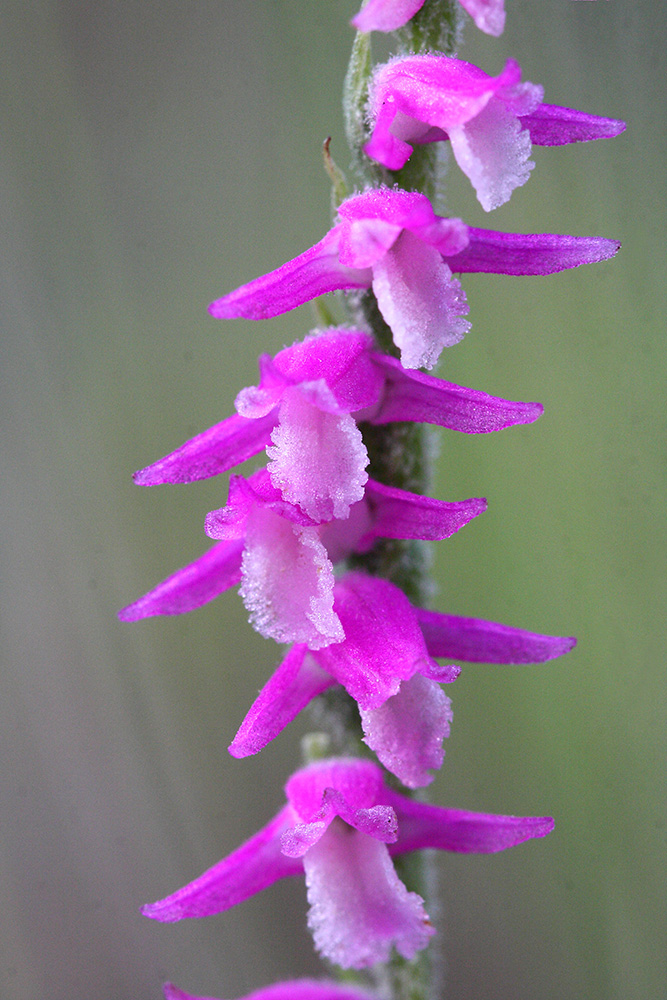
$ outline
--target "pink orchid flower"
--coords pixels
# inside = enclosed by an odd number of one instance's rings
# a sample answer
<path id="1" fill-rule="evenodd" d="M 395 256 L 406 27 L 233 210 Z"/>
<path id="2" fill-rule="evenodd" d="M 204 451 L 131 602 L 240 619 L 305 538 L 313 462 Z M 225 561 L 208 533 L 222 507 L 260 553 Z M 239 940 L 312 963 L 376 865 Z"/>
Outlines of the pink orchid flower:
<path id="1" fill-rule="evenodd" d="M 428 198 L 420 193 L 382 187 L 348 198 L 338 208 L 339 222 L 313 247 L 278 268 L 215 301 L 208 310 L 216 319 L 243 318 L 257 320 L 279 315 L 329 291 L 372 288 L 380 310 L 401 353 L 404 368 L 432 368 L 444 348 L 459 342 L 469 328 L 467 299 L 453 272 L 482 272 L 515 275 L 542 275 L 606 259 L 616 254 L 620 244 L 611 240 L 550 234 L 510 234 L 469 228 L 460 219 L 436 216 Z M 389 112 L 383 113 L 381 128 L 386 116 L 389 129 Z M 405 159 L 411 148 L 404 142 Z"/>
<path id="2" fill-rule="evenodd" d="M 368 0 L 351 22 L 361 32 L 380 31 L 385 32 L 393 31 L 407 23 L 423 6 L 425 0 Z M 473 19 L 478 28 L 488 34 L 498 36 L 502 34 L 505 22 L 504 0 L 460 0 L 461 5 Z"/>
<path id="3" fill-rule="evenodd" d="M 488 853 L 510 848 L 531 838 L 544 836 L 553 830 L 553 819 L 494 815 L 445 809 L 410 799 L 385 786 L 379 766 L 359 759 L 338 758 L 315 763 L 294 774 L 286 785 L 287 803 L 276 816 L 247 842 L 194 881 L 164 899 L 142 908 L 145 915 L 165 922 L 190 917 L 201 917 L 225 911 L 284 877 L 305 874 L 310 910 L 308 920 L 319 953 L 342 968 L 365 968 L 387 960 L 393 947 L 408 960 L 425 947 L 434 933 L 420 896 L 407 890 L 394 871 L 391 857 L 424 848 L 467 853 Z"/>
<path id="4" fill-rule="evenodd" d="M 236 398 L 237 413 L 200 434 L 165 457 L 134 474 L 135 482 L 141 485 L 191 482 L 222 473 L 266 449 L 271 460 L 268 467 L 272 484 L 281 491 L 282 497 L 319 522 L 348 516 L 350 506 L 363 498 L 368 456 L 356 423 L 362 420 L 377 425 L 403 421 L 429 423 L 466 433 L 486 433 L 538 419 L 544 409 L 537 403 L 514 402 L 455 385 L 419 372 L 407 371 L 395 360 L 374 350 L 371 336 L 361 331 L 336 328 L 316 332 L 304 341 L 282 350 L 273 358 L 264 354 L 260 359 L 260 385 L 242 390 Z"/>
<path id="5" fill-rule="evenodd" d="M 443 739 L 448 736 L 452 717 L 450 701 L 438 685 L 454 681 L 460 672 L 459 666 L 436 664 L 433 657 L 446 657 L 471 662 L 488 662 L 512 664 L 544 662 L 569 652 L 576 644 L 575 638 L 541 635 L 487 621 L 457 617 L 413 607 L 403 593 L 387 580 L 350 572 L 335 584 L 333 605 L 345 632 L 345 641 L 315 650 L 302 643 L 291 649 L 253 703 L 229 749 L 235 758 L 257 753 L 281 732 L 309 702 L 337 682 L 357 701 L 365 741 L 383 765 L 411 789 L 429 784 L 444 758 Z"/>
<path id="6" fill-rule="evenodd" d="M 192 563 L 179 570 L 118 614 L 123 621 L 134 621 L 157 614 L 179 614 L 197 608 L 237 584 L 254 627 L 264 636 L 280 642 L 306 642 L 314 649 L 344 640 L 345 633 L 334 607 L 334 564 L 354 552 L 368 552 L 378 538 L 414 538 L 439 541 L 450 536 L 487 508 L 485 500 L 477 498 L 449 504 L 368 480 L 361 500 L 351 506 L 348 518 L 321 524 L 284 499 L 271 482 L 267 469 L 260 469 L 248 479 L 241 476 L 231 477 L 227 507 L 211 512 L 206 519 L 206 533 L 217 541 L 217 545 Z"/>
<path id="7" fill-rule="evenodd" d="M 352 986 L 331 981 L 304 979 L 276 983 L 252 992 L 239 1000 L 380 1000 L 376 995 Z M 163 985 L 164 1000 L 216 1000 L 213 998 L 190 994 L 169 983 Z"/>
<path id="8" fill-rule="evenodd" d="M 591 115 L 571 109 L 544 104 L 542 87 L 521 80 L 521 68 L 514 60 L 508 60 L 504 69 L 497 77 L 490 76 L 473 64 L 439 54 L 397 57 L 377 68 L 372 81 L 369 94 L 369 115 L 372 137 L 365 147 L 366 154 L 391 170 L 400 170 L 411 156 L 413 145 L 448 139 L 457 162 L 472 184 L 482 207 L 488 212 L 507 202 L 515 189 L 525 184 L 534 165 L 530 159 L 531 143 L 548 146 L 615 136 L 625 129 L 624 122 Z"/>

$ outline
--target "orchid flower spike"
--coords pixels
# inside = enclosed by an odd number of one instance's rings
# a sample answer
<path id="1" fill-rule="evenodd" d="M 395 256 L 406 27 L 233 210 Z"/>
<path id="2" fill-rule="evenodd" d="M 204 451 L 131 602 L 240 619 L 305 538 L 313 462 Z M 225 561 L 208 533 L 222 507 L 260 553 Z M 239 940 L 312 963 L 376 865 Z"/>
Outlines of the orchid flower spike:
<path id="1" fill-rule="evenodd" d="M 378 31 L 385 32 L 393 31 L 407 23 L 423 6 L 425 0 L 368 0 L 351 22 L 360 32 Z M 502 34 L 505 21 L 504 0 L 460 0 L 461 5 L 473 19 L 478 28 L 488 34 L 498 36 Z"/>
<path id="2" fill-rule="evenodd" d="M 517 275 L 547 274 L 614 256 L 620 244 L 611 240 L 544 234 L 507 234 L 469 228 L 459 219 L 436 216 L 428 198 L 420 193 L 382 187 L 349 198 L 338 207 L 339 222 L 319 243 L 274 271 L 243 286 L 213 303 L 208 310 L 215 318 L 244 318 L 256 320 L 281 314 L 329 291 L 372 288 L 406 368 L 432 368 L 443 349 L 458 342 L 469 329 L 467 300 L 459 282 L 451 272 L 476 271 Z"/>
<path id="3" fill-rule="evenodd" d="M 377 996 L 359 988 L 332 981 L 301 979 L 276 983 L 252 992 L 239 1000 L 378 1000 Z M 164 1000 L 216 1000 L 213 998 L 190 994 L 169 983 L 163 985 Z"/>
<path id="4" fill-rule="evenodd" d="M 346 634 L 334 606 L 334 564 L 354 552 L 368 552 L 378 538 L 446 539 L 487 508 L 485 500 L 477 498 L 449 504 L 368 480 L 361 500 L 351 506 L 347 519 L 319 524 L 297 507 L 283 500 L 279 491 L 272 485 L 267 470 L 263 468 L 247 479 L 239 475 L 231 478 L 228 505 L 207 515 L 206 531 L 218 544 L 192 563 L 179 570 L 120 613 L 121 620 L 132 621 L 159 614 L 179 614 L 197 608 L 237 584 L 254 627 L 264 636 L 280 642 L 306 642 L 313 650 L 343 640 Z"/>
<path id="5" fill-rule="evenodd" d="M 574 638 L 542 635 L 483 620 L 461 618 L 413 607 L 399 588 L 385 580 L 350 572 L 335 584 L 333 605 L 345 632 L 345 641 L 315 651 L 304 644 L 294 645 L 252 705 L 229 749 L 232 755 L 240 758 L 259 752 L 287 726 L 307 704 L 333 684 L 338 682 L 357 701 L 365 741 L 383 765 L 410 788 L 422 787 L 432 780 L 431 770 L 439 769 L 444 758 L 443 739 L 448 735 L 452 717 L 450 701 L 438 685 L 454 681 L 460 672 L 459 666 L 435 664 L 433 657 L 446 657 L 469 662 L 520 663 L 542 662 L 568 653 L 575 645 Z"/>
<path id="6" fill-rule="evenodd" d="M 470 63 L 439 54 L 396 57 L 376 70 L 369 92 L 369 117 L 372 137 L 365 147 L 366 154 L 391 170 L 400 170 L 410 157 L 414 145 L 449 139 L 455 159 L 472 184 L 482 207 L 488 212 L 507 202 L 515 189 L 525 184 L 534 165 L 530 159 L 531 143 L 548 146 L 615 136 L 624 130 L 625 123 L 565 108 L 542 104 L 542 87 L 521 80 L 521 68 L 514 60 L 508 60 L 504 69 L 497 77 L 492 77 Z"/>
<path id="7" fill-rule="evenodd" d="M 271 821 L 242 846 L 185 887 L 162 900 L 142 908 L 145 915 L 165 922 L 190 917 L 201 917 L 225 911 L 282 878 L 305 873 L 310 910 L 308 920 L 319 953 L 342 968 L 365 968 L 387 960 L 393 947 L 408 960 L 427 945 L 434 932 L 419 896 L 407 890 L 394 870 L 390 857 L 427 848 L 466 853 L 488 853 L 510 848 L 526 840 L 547 835 L 554 828 L 552 818 L 514 817 L 450 810 L 412 800 L 385 786 L 380 768 L 367 760 L 340 758 L 315 763 L 294 774 L 286 785 L 287 803 Z"/>
<path id="8" fill-rule="evenodd" d="M 272 484 L 280 490 L 283 500 L 296 505 L 317 523 L 348 516 L 351 505 L 362 499 L 367 476 L 368 455 L 356 423 L 361 420 L 377 425 L 401 421 L 420 421 L 467 433 L 485 433 L 536 420 L 543 413 L 540 404 L 509 401 L 458 386 L 419 372 L 406 371 L 397 360 L 374 351 L 371 336 L 360 331 L 335 328 L 313 333 L 310 337 L 279 352 L 273 359 L 268 354 L 260 357 L 260 385 L 242 390 L 236 398 L 237 413 L 200 434 L 170 454 L 135 474 L 135 482 L 141 485 L 191 482 L 222 473 L 266 449 L 270 460 L 268 468 Z"/>

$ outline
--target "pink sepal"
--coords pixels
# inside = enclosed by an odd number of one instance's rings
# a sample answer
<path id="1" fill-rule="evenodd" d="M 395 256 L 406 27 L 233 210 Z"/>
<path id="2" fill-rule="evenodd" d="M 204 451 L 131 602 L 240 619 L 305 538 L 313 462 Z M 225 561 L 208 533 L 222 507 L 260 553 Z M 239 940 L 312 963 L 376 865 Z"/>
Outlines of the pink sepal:
<path id="1" fill-rule="evenodd" d="M 340 983 L 322 980 L 301 979 L 272 984 L 253 992 L 238 1000 L 378 1000 L 377 996 L 357 988 Z M 196 996 L 186 992 L 169 983 L 164 983 L 163 990 L 165 1000 L 215 1000 L 217 998 Z"/>
<path id="2" fill-rule="evenodd" d="M 383 799 L 395 809 L 399 822 L 399 835 L 397 840 L 390 848 L 391 855 L 396 855 L 423 849 L 435 849 L 461 853 L 492 853 L 513 847 L 529 839 L 545 836 L 554 829 L 554 820 L 549 817 L 519 817 L 446 809 L 405 797 L 386 787 Z"/>
<path id="3" fill-rule="evenodd" d="M 416 614 L 430 654 L 435 657 L 449 657 L 469 662 L 479 662 L 513 664 L 524 664 L 544 662 L 567 653 L 575 647 L 577 638 L 543 635 L 484 620 L 447 615 L 439 612 L 416 608 Z"/>
<path id="4" fill-rule="evenodd" d="M 334 679 L 318 666 L 303 643 L 293 647 L 263 688 L 244 719 L 229 748 L 230 754 L 237 759 L 257 753 L 281 732 L 311 700 L 335 683 Z"/>
<path id="5" fill-rule="evenodd" d="M 368 0 L 359 12 L 350 22 L 358 31 L 367 33 L 373 31 L 389 32 L 399 28 L 410 20 L 424 4 L 424 0 Z"/>
<path id="6" fill-rule="evenodd" d="M 338 258 L 339 226 L 328 232 L 322 240 L 306 251 L 275 270 L 244 285 L 227 295 L 213 302 L 209 307 L 209 314 L 217 319 L 240 318 L 258 320 L 272 317 L 291 310 L 316 297 L 338 289 L 351 289 L 368 287 L 370 283 L 370 272 L 342 266 Z"/>
<path id="7" fill-rule="evenodd" d="M 622 133 L 626 128 L 626 123 L 622 121 L 593 115 L 573 109 L 546 104 L 542 104 L 529 114 L 521 116 L 521 126 L 528 130 L 533 144 L 543 146 L 553 146 L 613 137 Z"/>
<path id="8" fill-rule="evenodd" d="M 483 392 L 462 387 L 420 372 L 405 370 L 395 358 L 375 354 L 374 361 L 385 374 L 386 382 L 385 394 L 379 408 L 369 416 L 370 423 L 383 424 L 398 421 L 424 422 L 466 433 L 488 433 L 519 424 L 531 423 L 540 417 L 543 411 L 541 404 L 533 402 L 515 402 L 491 396 Z"/>
<path id="9" fill-rule="evenodd" d="M 364 709 L 376 708 L 399 691 L 401 683 L 429 666 L 430 661 L 412 605 L 399 589 L 387 581 L 360 573 L 349 573 L 336 583 L 334 606 L 345 632 L 345 642 L 331 645 L 314 653 L 318 664 L 332 675 Z"/>
<path id="10" fill-rule="evenodd" d="M 243 545 L 241 541 L 219 542 L 196 560 L 175 572 L 135 602 L 118 612 L 121 621 L 134 621 L 156 615 L 171 615 L 185 613 L 198 608 L 240 582 Z"/>
<path id="11" fill-rule="evenodd" d="M 277 413 L 271 413 L 261 419 L 247 419 L 235 414 L 196 436 L 165 457 L 135 473 L 133 479 L 136 484 L 147 486 L 169 483 L 188 483 L 211 477 L 226 471 L 264 450 L 270 442 L 271 432 L 277 420 Z"/>
<path id="12" fill-rule="evenodd" d="M 186 886 L 160 901 L 144 906 L 141 912 L 146 916 L 165 922 L 208 916 L 228 909 L 269 886 L 281 878 L 299 874 L 304 870 L 299 860 L 286 857 L 281 850 L 281 836 L 298 818 L 288 804 L 264 827 L 240 847 Z"/>
<path id="13" fill-rule="evenodd" d="M 369 479 L 365 494 L 371 514 L 371 527 L 357 545 L 357 550 L 362 551 L 370 547 L 376 538 L 417 538 L 423 540 L 442 540 L 451 536 L 487 509 L 487 501 L 482 498 L 473 498 L 457 502 L 446 502 L 401 490 Z"/>
<path id="14" fill-rule="evenodd" d="M 469 228 L 469 246 L 447 260 L 451 270 L 456 273 L 479 272 L 512 275 L 547 275 L 585 264 L 599 262 L 613 257 L 620 248 L 620 242 L 603 238 L 576 237 L 567 235 L 547 234 L 509 234 L 479 229 Z"/>

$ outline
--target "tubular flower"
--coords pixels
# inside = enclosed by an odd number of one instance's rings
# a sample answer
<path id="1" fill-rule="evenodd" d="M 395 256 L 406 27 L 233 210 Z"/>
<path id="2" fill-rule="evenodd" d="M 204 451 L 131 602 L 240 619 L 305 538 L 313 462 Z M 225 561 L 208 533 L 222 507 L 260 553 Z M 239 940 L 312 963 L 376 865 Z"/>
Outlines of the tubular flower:
<path id="1" fill-rule="evenodd" d="M 386 32 L 395 30 L 405 24 L 419 11 L 424 4 L 424 0 L 368 0 L 351 22 L 361 32 L 379 31 Z M 460 0 L 461 5 L 473 19 L 477 27 L 488 34 L 498 36 L 502 34 L 505 21 L 504 0 Z"/>
<path id="2" fill-rule="evenodd" d="M 228 505 L 207 515 L 206 532 L 218 542 L 214 548 L 158 585 L 119 614 L 123 620 L 131 621 L 158 614 L 176 614 L 195 609 L 238 583 L 253 626 L 264 636 L 282 642 L 306 642 L 314 649 L 342 640 L 346 636 L 334 607 L 334 563 L 354 552 L 367 552 L 381 536 L 435 540 L 447 538 L 486 509 L 486 501 L 477 498 L 453 503 L 437 501 L 368 480 L 361 500 L 351 506 L 347 519 L 320 524 L 281 497 L 280 492 L 272 485 L 266 468 L 246 479 L 240 475 L 231 478 Z"/>
<path id="3" fill-rule="evenodd" d="M 377 68 L 370 88 L 369 111 L 371 138 L 364 148 L 367 155 L 391 170 L 399 170 L 409 159 L 414 145 L 449 139 L 455 159 L 472 184 L 482 207 L 488 212 L 508 201 L 514 189 L 525 184 L 534 165 L 530 160 L 531 142 L 540 145 L 555 145 L 615 136 L 625 129 L 625 123 L 565 108 L 542 104 L 542 87 L 521 80 L 521 69 L 515 61 L 508 60 L 504 70 L 495 78 L 468 62 L 438 54 L 397 58 Z"/>
<path id="4" fill-rule="evenodd" d="M 461 670 L 456 665 L 438 666 L 432 657 L 450 657 L 468 662 L 523 663 L 543 662 L 569 652 L 575 644 L 574 638 L 539 635 L 492 622 L 456 617 L 412 607 L 403 593 L 387 581 L 351 572 L 336 583 L 334 605 L 345 632 L 345 641 L 318 650 L 295 644 L 257 697 L 228 750 L 234 757 L 244 757 L 261 751 L 312 699 L 337 682 L 357 701 L 365 739 L 380 761 L 408 787 L 421 787 L 433 780 L 429 770 L 440 768 L 444 754 L 441 741 L 450 733 L 451 705 L 438 684 L 453 682 Z"/>
<path id="5" fill-rule="evenodd" d="M 546 274 L 613 256 L 620 244 L 610 240 L 554 235 L 506 234 L 468 228 L 461 220 L 438 217 L 424 194 L 383 187 L 350 197 L 338 207 L 340 221 L 319 243 L 276 270 L 241 287 L 213 303 L 208 309 L 215 318 L 244 318 L 258 320 L 283 313 L 332 290 L 372 288 L 380 310 L 392 333 L 405 368 L 433 367 L 443 348 L 458 342 L 469 329 L 465 294 L 452 272 L 477 271 L 518 275 Z"/>
<path id="6" fill-rule="evenodd" d="M 376 996 L 359 988 L 331 981 L 300 979 L 273 984 L 253 992 L 239 1000 L 377 1000 Z M 186 992 L 169 983 L 165 983 L 163 989 L 165 1000 L 215 1000 L 215 998 L 196 996 Z"/>
<path id="7" fill-rule="evenodd" d="M 344 968 L 365 968 L 388 959 L 392 946 L 408 960 L 425 947 L 434 932 L 419 896 L 406 890 L 392 866 L 391 856 L 428 848 L 466 853 L 489 853 L 512 847 L 530 838 L 544 836 L 554 828 L 552 819 L 502 816 L 445 809 L 414 801 L 384 786 L 380 768 L 367 760 L 338 758 L 312 764 L 293 775 L 286 785 L 287 803 L 270 822 L 242 846 L 191 883 L 166 898 L 143 908 L 144 915 L 163 921 L 206 916 L 228 909 L 284 877 L 305 873 L 310 908 L 308 922 L 318 950 L 326 958 Z"/>
<path id="8" fill-rule="evenodd" d="M 508 401 L 403 368 L 397 360 L 374 351 L 371 336 L 360 331 L 335 328 L 314 333 L 304 341 L 282 350 L 273 358 L 264 354 L 260 359 L 260 385 L 242 390 L 236 398 L 237 413 L 200 434 L 164 458 L 134 474 L 135 482 L 141 485 L 191 482 L 219 474 L 266 449 L 271 461 L 268 467 L 271 481 L 287 502 L 298 505 L 305 514 L 319 522 L 347 516 L 351 505 L 363 497 L 368 456 L 356 423 L 361 420 L 377 425 L 403 421 L 424 422 L 467 433 L 485 433 L 536 420 L 543 413 L 540 404 Z"/>

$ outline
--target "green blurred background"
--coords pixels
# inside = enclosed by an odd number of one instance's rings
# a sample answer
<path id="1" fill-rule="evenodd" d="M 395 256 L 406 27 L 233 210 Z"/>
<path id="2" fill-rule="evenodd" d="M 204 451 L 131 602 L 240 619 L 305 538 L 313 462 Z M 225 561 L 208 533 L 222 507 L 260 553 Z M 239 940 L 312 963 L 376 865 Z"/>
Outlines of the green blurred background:
<path id="1" fill-rule="evenodd" d="M 226 915 L 163 926 L 140 917 L 137 907 L 178 887 L 237 845 L 277 809 L 307 723 L 300 719 L 258 757 L 236 763 L 225 749 L 251 700 L 278 658 L 277 648 L 251 631 L 234 592 L 187 617 L 121 625 L 114 612 L 204 549 L 203 514 L 226 501 L 226 477 L 193 486 L 138 490 L 129 474 L 229 413 L 235 392 L 256 380 L 256 356 L 301 338 L 312 323 L 310 307 L 263 324 L 213 322 L 206 303 L 313 244 L 329 225 L 329 193 L 319 146 L 330 133 L 334 158 L 347 165 L 339 100 L 357 2 L 283 0 L 7 0 L 1 13 L 2 413 L 2 620 L 3 692 L 0 713 L 0 996 L 5 1000 L 156 1000 L 165 977 L 199 993 L 231 998 L 277 978 L 319 973 L 305 926 L 305 891 L 300 879 L 278 885 Z M 439 608 L 541 631 L 578 635 L 580 647 L 562 661 L 536 667 L 469 666 L 453 689 L 455 721 L 444 767 L 433 788 L 437 802 L 464 808 L 556 816 L 554 835 L 492 858 L 437 857 L 445 903 L 436 921 L 446 951 L 450 1000 L 653 1000 L 665 994 L 664 626 L 665 102 L 667 19 L 661 3 L 508 0 L 508 26 L 501 40 L 488 39 L 467 24 L 463 56 L 496 73 L 510 54 L 521 62 L 526 78 L 545 84 L 547 101 L 628 120 L 628 133 L 612 141 L 536 151 L 533 178 L 490 218 L 480 211 L 465 180 L 452 172 L 446 209 L 476 226 L 621 237 L 625 247 L 615 261 L 544 279 L 465 276 L 473 329 L 440 363 L 441 376 L 500 395 L 543 401 L 547 411 L 537 424 L 475 439 L 442 431 L 435 494 L 445 500 L 487 495 L 490 511 L 434 552 Z"/>

